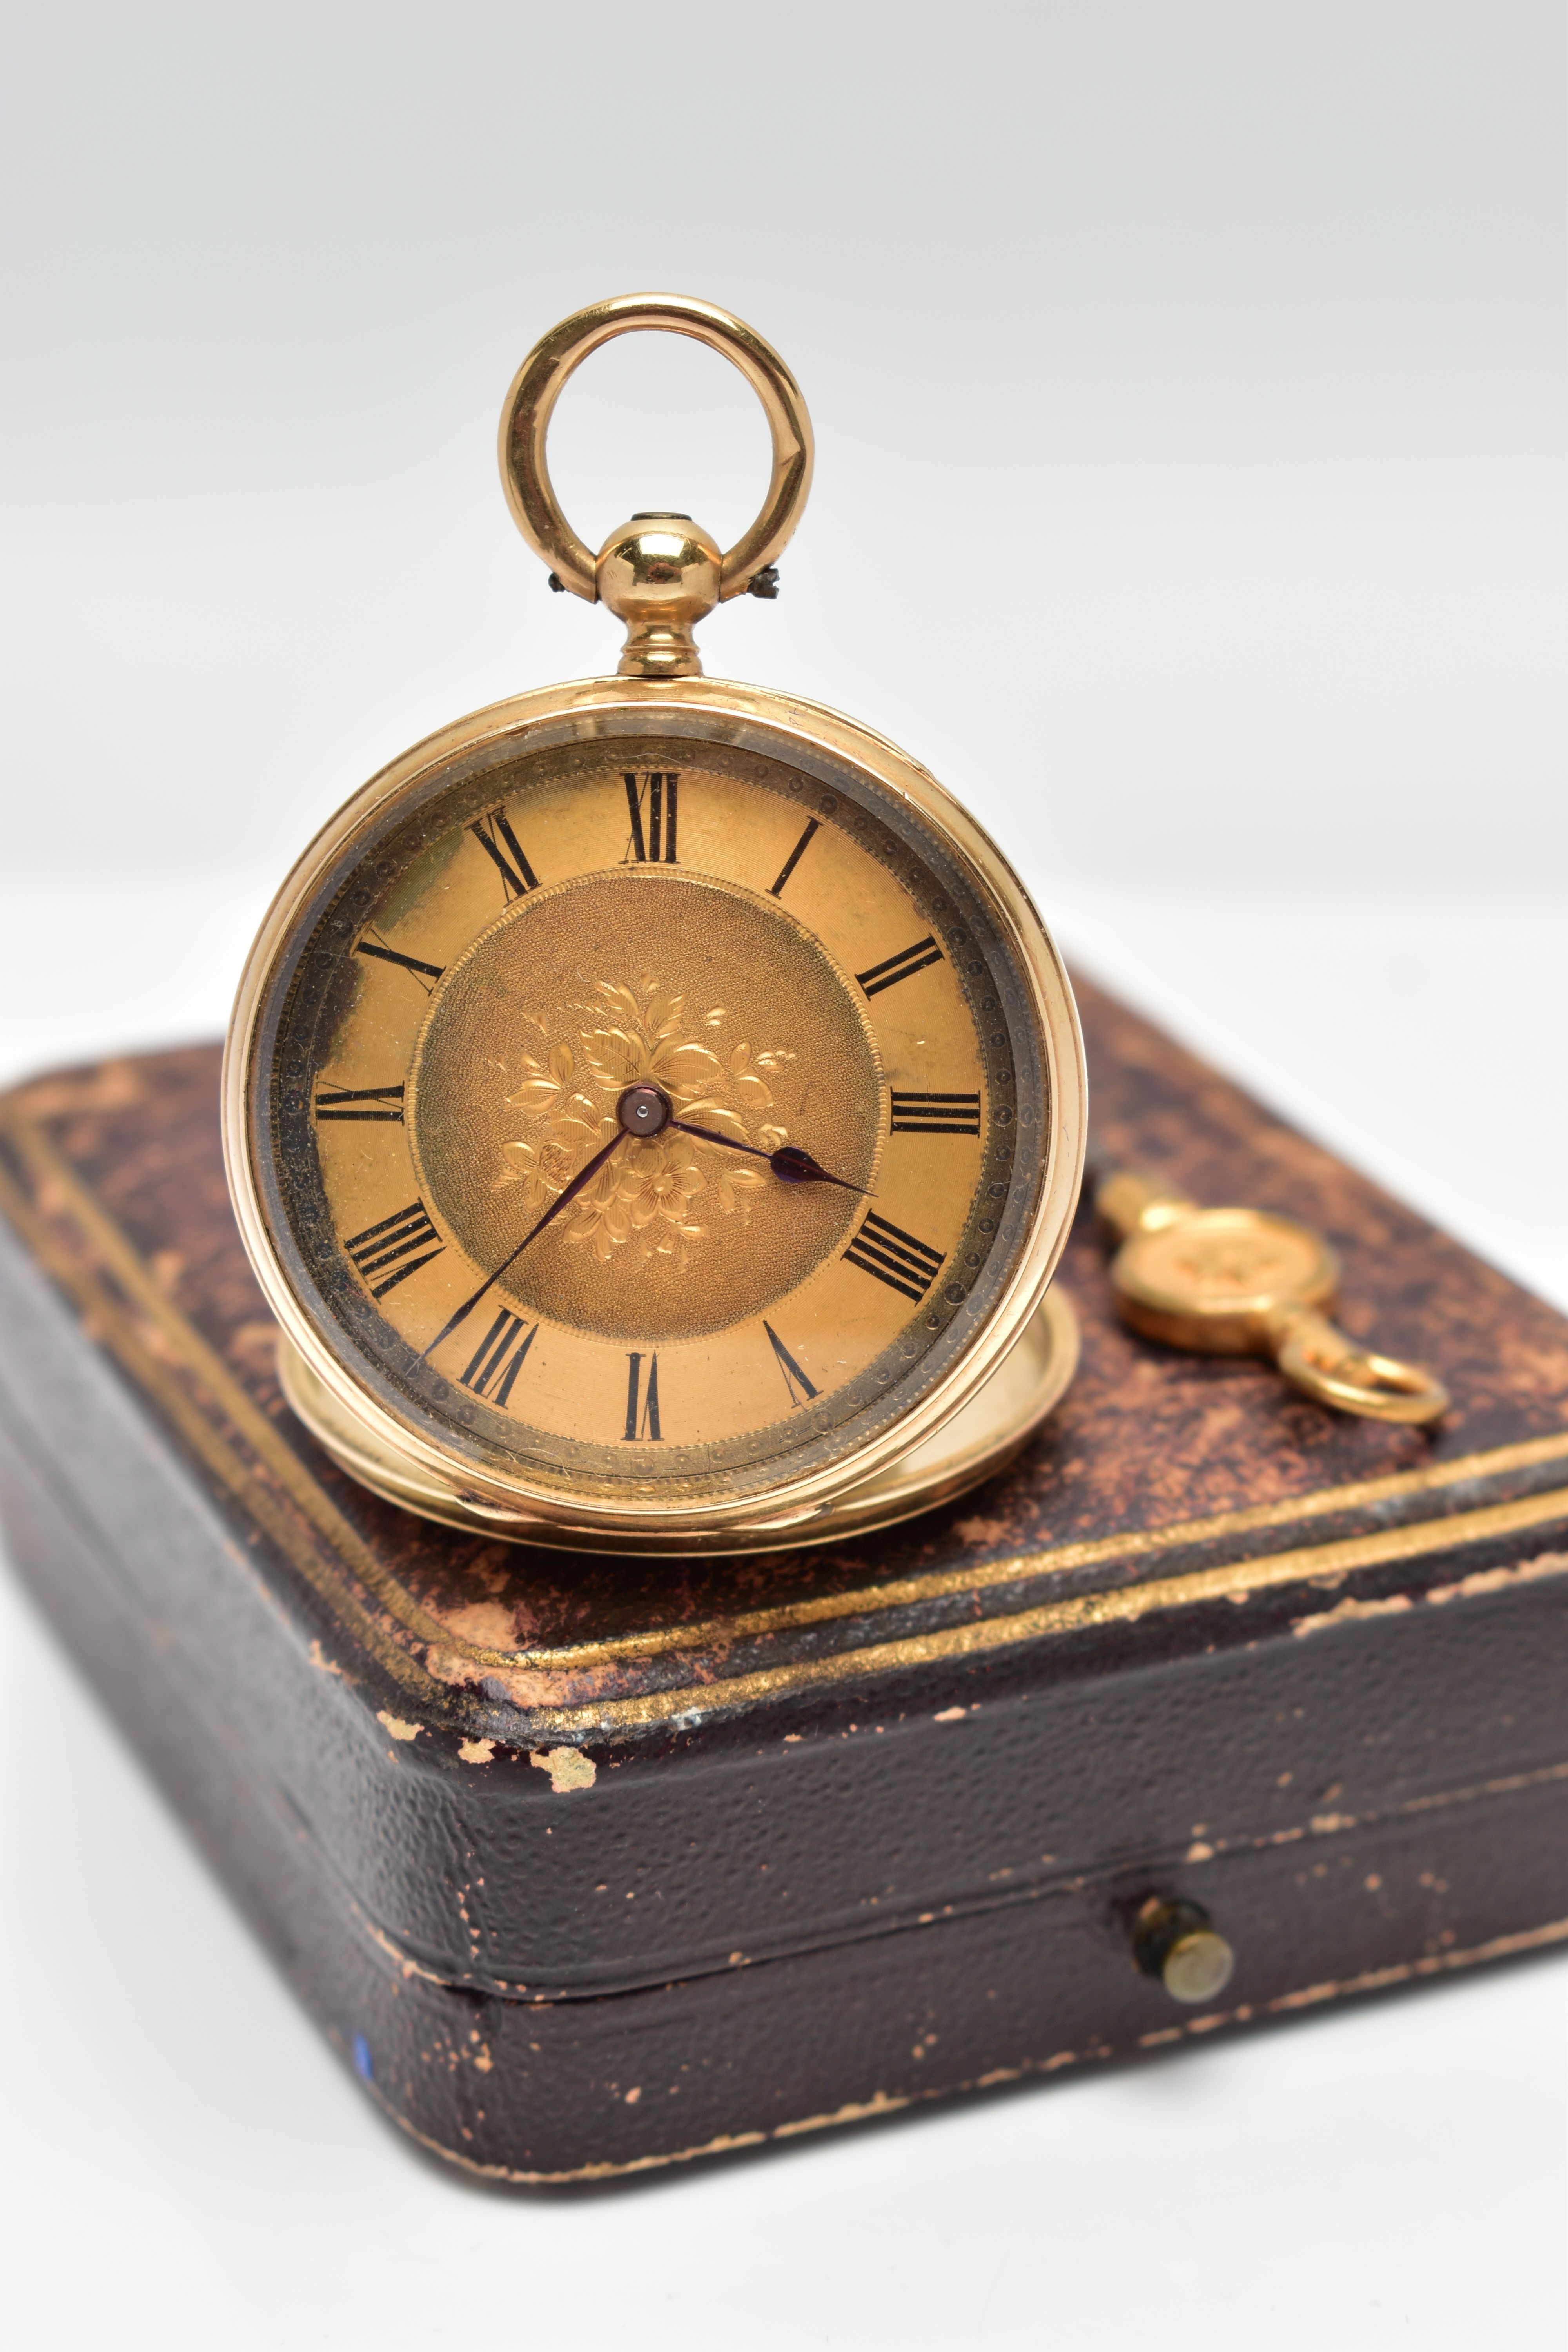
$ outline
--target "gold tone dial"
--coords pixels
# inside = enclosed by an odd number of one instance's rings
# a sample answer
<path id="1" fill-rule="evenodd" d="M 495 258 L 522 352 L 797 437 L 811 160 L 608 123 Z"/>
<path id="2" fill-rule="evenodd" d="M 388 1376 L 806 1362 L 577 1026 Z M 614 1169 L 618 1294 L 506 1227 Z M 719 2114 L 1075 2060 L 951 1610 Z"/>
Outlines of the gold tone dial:
<path id="1" fill-rule="evenodd" d="M 989 1072 L 967 976 L 931 929 L 931 879 L 839 823 L 840 800 L 782 772 L 742 777 L 708 750 L 649 741 L 584 760 L 547 761 L 476 818 L 458 806 L 382 892 L 328 991 L 313 1042 L 314 1164 L 295 1171 L 296 1213 L 323 1206 L 341 1261 L 414 1360 L 409 1375 L 435 1405 L 451 1386 L 508 1420 L 503 1441 L 522 1450 L 554 1438 L 589 1450 L 601 1472 L 658 1479 L 692 1475 L 694 1450 L 756 1460 L 794 1448 L 805 1406 L 818 1429 L 928 1346 L 986 1257 L 997 1222 L 981 1210 L 986 1154 L 1011 1162 L 1014 1078 L 1009 1058 Z M 645 1084 L 668 1103 L 668 1118 L 647 1137 L 621 1126 L 622 1097 Z M 794 1181 L 772 1164 L 784 1146 L 808 1155 L 823 1176 Z M 595 1160 L 596 1172 L 568 1200 L 566 1188 Z"/>
<path id="2" fill-rule="evenodd" d="M 1043 1016 L 1038 972 L 1049 948 L 947 834 L 945 794 L 873 738 L 791 703 L 783 727 L 756 715 L 773 698 L 683 681 L 679 691 L 639 683 L 573 689 L 574 719 L 532 697 L 469 722 L 365 792 L 307 858 L 254 961 L 244 1093 L 246 1187 L 289 1296 L 286 1328 L 316 1378 L 384 1425 L 409 1475 L 460 1486 L 464 1508 L 542 1532 L 781 1527 L 916 1442 L 965 1399 L 1039 1294 L 1042 1213 L 1062 1190 L 1060 1059 L 1074 1034 Z"/>
<path id="3" fill-rule="evenodd" d="M 520 899 L 451 969 L 430 1009 L 411 1062 L 405 1116 L 419 1189 L 477 1265 L 498 1265 L 584 1161 L 618 1135 L 617 1104 L 626 1088 L 649 1083 L 668 1098 L 672 1118 L 646 1138 L 628 1132 L 593 1180 L 496 1285 L 518 1308 L 611 1340 L 678 1342 L 730 1328 L 792 1292 L 847 1240 L 878 1160 L 881 1094 L 879 1049 L 858 992 L 809 929 L 770 899 L 673 866 L 646 865 L 580 875 Z M 792 1139 L 840 1176 L 840 1182 L 793 1183 L 775 1175 L 767 1157 Z M 744 843 L 747 789 L 703 779 L 731 824 L 712 831 Z"/>

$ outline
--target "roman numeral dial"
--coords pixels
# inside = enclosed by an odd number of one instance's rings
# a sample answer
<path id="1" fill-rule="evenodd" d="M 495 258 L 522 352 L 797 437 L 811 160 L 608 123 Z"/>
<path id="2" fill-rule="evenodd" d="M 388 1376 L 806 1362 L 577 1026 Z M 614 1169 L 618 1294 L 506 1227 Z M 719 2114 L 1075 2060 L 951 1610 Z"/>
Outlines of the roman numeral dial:
<path id="1" fill-rule="evenodd" d="M 399 968 L 411 974 L 429 994 L 429 984 L 443 978 L 444 967 L 392 948 L 373 936 L 356 941 L 356 952 Z"/>
<path id="2" fill-rule="evenodd" d="M 661 1441 L 658 1354 L 627 1353 L 627 1381 L 624 1435 L 625 1441 Z"/>
<path id="3" fill-rule="evenodd" d="M 765 1318 L 763 1327 L 785 1384 L 791 1409 L 795 1409 L 803 1402 L 817 1396 L 819 1391 Z"/>
<path id="4" fill-rule="evenodd" d="M 538 1329 L 537 1321 L 524 1328 L 522 1318 L 505 1307 L 499 1312 L 460 1377 L 463 1384 L 480 1398 L 489 1395 L 498 1408 L 507 1408 L 515 1381 L 531 1347 Z"/>
<path id="5" fill-rule="evenodd" d="M 921 1093 L 893 1091 L 891 1097 L 890 1133 L 910 1133 L 979 1135 L 981 1096 L 977 1093 Z"/>
<path id="6" fill-rule="evenodd" d="M 678 820 L 679 773 L 651 771 L 642 775 L 626 772 L 624 779 L 630 828 L 624 862 L 678 864 Z"/>
<path id="7" fill-rule="evenodd" d="M 422 1202 L 416 1200 L 405 1208 L 346 1238 L 342 1247 L 375 1298 L 381 1299 L 442 1253 L 444 1245 Z"/>
<path id="8" fill-rule="evenodd" d="M 847 1261 L 917 1303 L 922 1300 L 944 1262 L 944 1255 L 875 1213 L 868 1213 L 849 1247 L 843 1253 Z"/>
<path id="9" fill-rule="evenodd" d="M 857 981 L 868 998 L 875 997 L 929 967 L 943 961 L 942 952 L 932 936 L 927 935 L 902 950 L 856 974 Z"/>
<path id="10" fill-rule="evenodd" d="M 469 824 L 468 831 L 495 866 L 500 877 L 506 904 L 539 887 L 538 878 L 520 844 L 505 810 L 497 810 Z"/>
<path id="11" fill-rule="evenodd" d="M 825 745 L 819 770 L 795 769 L 743 732 L 721 739 L 649 697 L 569 741 L 551 731 L 489 742 L 428 802 L 410 791 L 405 833 L 366 831 L 361 866 L 321 890 L 283 1023 L 296 1024 L 278 1112 L 287 1118 L 290 1230 L 323 1312 L 378 1376 L 372 1390 L 456 1460 L 515 1463 L 518 1476 L 652 1524 L 686 1496 L 769 1492 L 897 1429 L 901 1413 L 956 1361 L 1003 1290 L 989 1253 L 1019 1249 L 1015 1181 L 1048 1124 L 1010 1012 L 1007 937 L 948 842 L 923 845 L 915 797 L 888 814 Z"/>
<path id="12" fill-rule="evenodd" d="M 402 1124 L 404 1085 L 400 1083 L 389 1087 L 351 1089 L 336 1088 L 319 1085 L 314 1100 L 317 1121 L 367 1121 Z"/>
<path id="13" fill-rule="evenodd" d="M 795 870 L 816 834 L 820 830 L 820 821 L 814 818 L 809 821 L 790 852 L 777 878 L 772 886 L 770 895 L 777 897 L 782 895 Z"/>

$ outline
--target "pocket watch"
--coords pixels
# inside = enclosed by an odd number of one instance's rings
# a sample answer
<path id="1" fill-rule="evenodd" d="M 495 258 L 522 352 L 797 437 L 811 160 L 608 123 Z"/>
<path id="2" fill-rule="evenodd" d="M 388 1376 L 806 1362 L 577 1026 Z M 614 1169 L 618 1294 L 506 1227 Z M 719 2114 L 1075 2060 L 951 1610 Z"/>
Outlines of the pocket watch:
<path id="1" fill-rule="evenodd" d="M 738 318 L 700 300 L 638 294 L 597 303 L 560 323 L 524 360 L 502 411 L 500 471 L 515 520 L 559 588 L 608 607 L 627 627 L 616 675 L 526 692 L 453 722 L 376 774 L 323 828 L 289 874 L 248 957 L 229 1034 L 224 1084 L 225 1153 L 241 1234 L 280 1331 L 280 1377 L 289 1404 L 342 1466 L 384 1496 L 433 1518 L 505 1538 L 590 1549 L 679 1553 L 780 1548 L 889 1522 L 969 1486 L 1017 1451 L 1063 1390 L 1077 1358 L 1071 1311 L 1048 1286 L 1078 1197 L 1086 1128 L 1083 1055 L 1068 978 L 1024 887 L 978 824 L 921 766 L 851 719 L 790 695 L 703 677 L 692 628 L 722 598 L 769 595 L 810 485 L 813 439 L 802 396 L 782 359 Z M 638 512 L 594 554 L 566 523 L 545 466 L 549 419 L 572 370 L 613 336 L 653 329 L 695 337 L 736 364 L 762 400 L 773 442 L 772 480 L 759 518 L 728 551 L 684 513 Z"/>

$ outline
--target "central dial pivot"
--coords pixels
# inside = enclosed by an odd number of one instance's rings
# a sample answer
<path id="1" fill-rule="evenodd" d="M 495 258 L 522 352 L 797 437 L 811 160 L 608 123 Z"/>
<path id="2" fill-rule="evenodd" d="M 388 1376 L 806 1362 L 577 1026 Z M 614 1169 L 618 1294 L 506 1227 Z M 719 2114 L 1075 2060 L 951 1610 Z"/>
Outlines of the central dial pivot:
<path id="1" fill-rule="evenodd" d="M 664 1129 L 672 1116 L 672 1107 L 669 1097 L 657 1086 L 645 1083 L 629 1087 L 620 1095 L 617 1105 L 617 1118 L 623 1131 L 639 1138 L 654 1137 Z"/>

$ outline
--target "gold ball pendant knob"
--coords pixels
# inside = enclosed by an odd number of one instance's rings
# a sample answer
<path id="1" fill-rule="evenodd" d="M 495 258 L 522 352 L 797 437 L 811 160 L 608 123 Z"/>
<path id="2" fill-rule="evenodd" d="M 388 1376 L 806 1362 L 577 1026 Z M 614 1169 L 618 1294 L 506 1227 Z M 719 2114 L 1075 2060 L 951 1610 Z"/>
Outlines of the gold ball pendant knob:
<path id="1" fill-rule="evenodd" d="M 716 541 L 688 516 L 669 511 L 637 514 L 607 538 L 595 561 L 595 583 L 599 600 L 628 626 L 618 667 L 619 676 L 679 677 L 701 675 L 701 664 L 691 631 L 720 602 L 723 558 Z"/>

